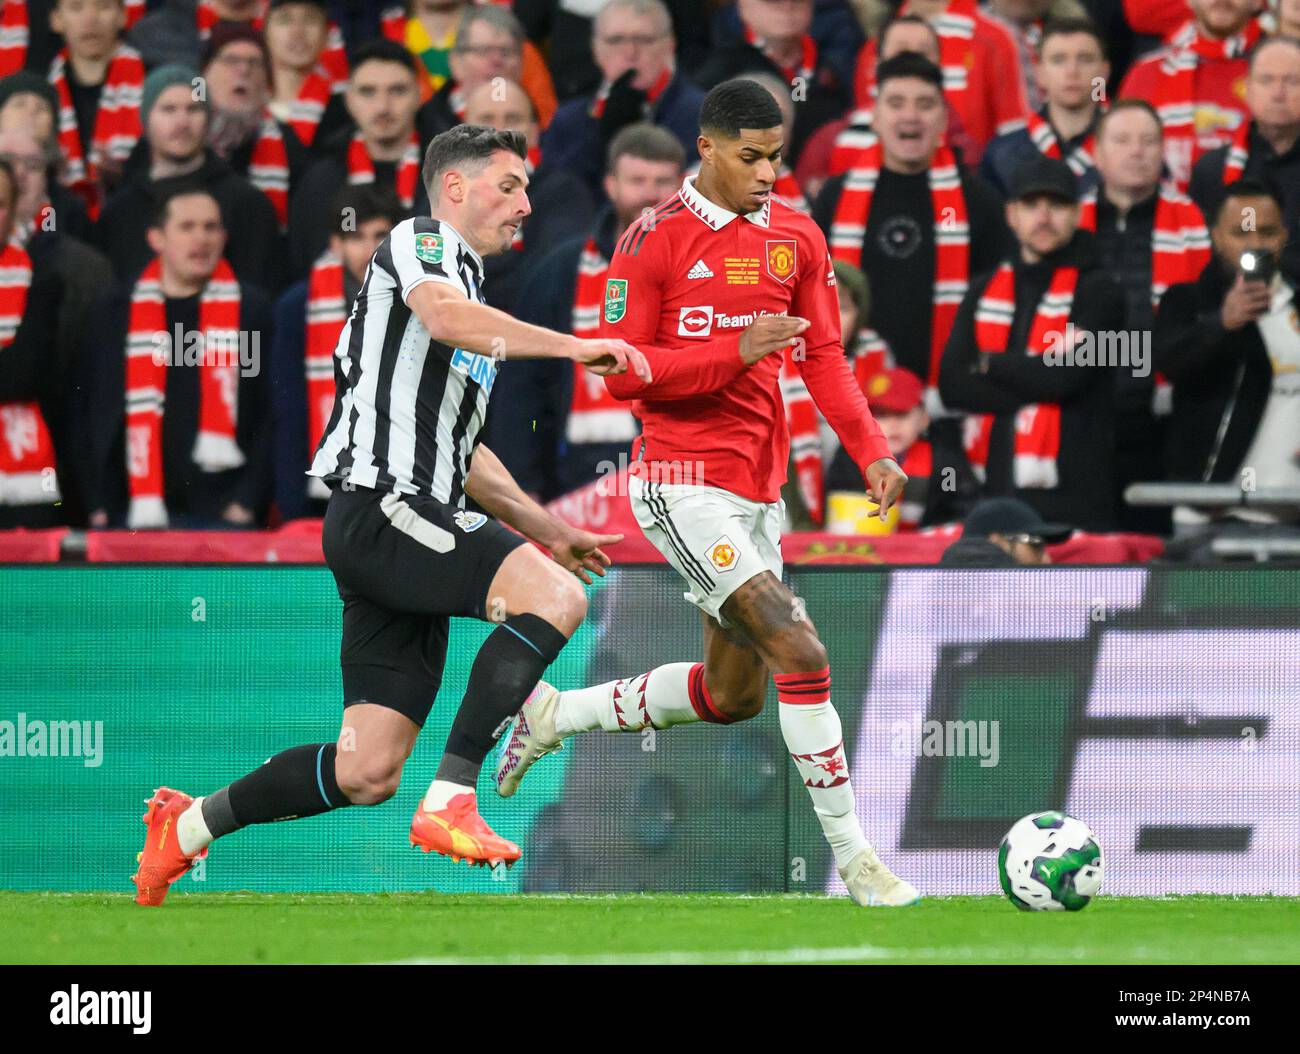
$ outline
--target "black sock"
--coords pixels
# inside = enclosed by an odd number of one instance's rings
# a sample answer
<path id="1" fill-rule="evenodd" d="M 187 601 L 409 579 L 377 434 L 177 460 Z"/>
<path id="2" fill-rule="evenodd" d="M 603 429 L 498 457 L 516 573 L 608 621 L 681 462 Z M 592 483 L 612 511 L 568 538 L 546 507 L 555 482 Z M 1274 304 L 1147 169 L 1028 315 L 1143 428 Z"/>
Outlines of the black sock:
<path id="1" fill-rule="evenodd" d="M 534 614 L 511 616 L 489 636 L 478 653 L 472 668 L 464 698 L 453 722 L 435 778 L 474 787 L 483 761 L 509 720 L 517 713 L 527 696 L 567 642 L 567 638 L 545 620 Z"/>
<path id="2" fill-rule="evenodd" d="M 351 804 L 338 787 L 335 777 L 336 743 L 297 746 L 281 752 L 247 775 L 205 798 L 201 806 L 204 821 L 215 838 L 248 825 L 313 816 Z"/>

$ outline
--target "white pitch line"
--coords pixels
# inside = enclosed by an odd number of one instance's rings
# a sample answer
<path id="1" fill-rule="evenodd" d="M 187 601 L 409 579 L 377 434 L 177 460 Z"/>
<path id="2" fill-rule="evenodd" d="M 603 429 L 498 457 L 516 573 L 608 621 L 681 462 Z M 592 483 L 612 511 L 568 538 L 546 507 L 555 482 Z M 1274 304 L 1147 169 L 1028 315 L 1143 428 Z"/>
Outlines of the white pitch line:
<path id="1" fill-rule="evenodd" d="M 686 965 L 856 962 L 866 959 L 889 959 L 908 954 L 906 950 L 867 945 L 845 947 L 799 947 L 780 949 L 732 949 L 714 952 L 700 951 L 672 951 L 616 954 L 604 953 L 592 954 L 479 956 L 413 957 L 388 962 L 381 965 L 523 965 L 546 966 L 583 965 Z"/>
<path id="2" fill-rule="evenodd" d="M 1096 960 L 1096 950 L 1082 946 L 1059 946 L 1012 949 L 974 946 L 894 947 L 861 945 L 838 947 L 797 947 L 781 949 L 735 949 L 710 952 L 673 950 L 659 952 L 528 955 L 476 956 L 419 956 L 384 962 L 375 965 L 495 965 L 541 966 L 598 965 L 731 965 L 845 963 L 872 960 L 1006 962 L 1043 961 L 1060 963 Z M 1148 949 L 1142 948 L 1133 957 L 1140 959 L 1151 958 Z"/>

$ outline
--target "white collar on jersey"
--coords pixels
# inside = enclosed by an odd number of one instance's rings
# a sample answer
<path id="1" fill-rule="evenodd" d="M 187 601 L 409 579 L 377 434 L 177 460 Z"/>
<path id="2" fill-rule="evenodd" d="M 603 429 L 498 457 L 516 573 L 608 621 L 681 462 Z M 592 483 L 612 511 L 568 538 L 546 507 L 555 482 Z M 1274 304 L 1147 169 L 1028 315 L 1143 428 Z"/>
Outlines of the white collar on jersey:
<path id="1" fill-rule="evenodd" d="M 691 178 L 687 177 L 684 181 L 679 193 L 682 200 L 693 213 L 713 230 L 717 231 L 736 218 L 738 214 L 730 211 L 704 197 L 697 191 Z M 769 226 L 770 200 L 761 209 L 754 212 L 743 214 L 744 218 L 758 226 L 765 228 Z"/>
<path id="2" fill-rule="evenodd" d="M 468 243 L 462 234 L 446 220 L 433 215 L 433 217 L 440 226 L 450 232 L 476 263 L 480 274 L 482 274 L 484 266 L 482 258 Z"/>

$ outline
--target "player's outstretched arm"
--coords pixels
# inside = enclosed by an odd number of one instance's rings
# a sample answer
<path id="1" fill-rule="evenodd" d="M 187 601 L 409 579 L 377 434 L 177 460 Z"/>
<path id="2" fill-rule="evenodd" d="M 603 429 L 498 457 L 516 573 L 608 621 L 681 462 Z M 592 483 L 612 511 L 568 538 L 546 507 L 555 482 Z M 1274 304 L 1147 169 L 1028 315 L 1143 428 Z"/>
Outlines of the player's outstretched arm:
<path id="1" fill-rule="evenodd" d="M 435 340 L 475 353 L 500 359 L 559 358 L 580 362 L 597 373 L 614 375 L 629 371 L 648 382 L 652 376 L 644 358 L 635 347 L 619 339 L 581 339 L 517 320 L 505 312 L 470 299 L 459 289 L 445 282 L 429 280 L 416 285 L 407 293 L 406 302 Z"/>
<path id="2" fill-rule="evenodd" d="M 589 585 L 592 574 L 603 576 L 610 560 L 600 547 L 617 543 L 623 539 L 623 535 L 596 534 L 576 528 L 553 515 L 523 491 L 497 456 L 483 444 L 479 444 L 473 454 L 465 487 L 466 493 L 492 516 L 548 549 L 555 560 Z"/>
<path id="3" fill-rule="evenodd" d="M 769 354 L 781 351 L 809 326 L 807 319 L 791 316 L 761 316 L 737 336 L 720 339 L 690 354 L 659 347 L 632 337 L 635 345 L 644 356 L 654 380 L 645 380 L 636 374 L 628 373 L 607 379 L 606 384 L 612 395 L 619 400 L 652 399 L 664 400 L 679 399 L 720 390 L 746 369 Z"/>

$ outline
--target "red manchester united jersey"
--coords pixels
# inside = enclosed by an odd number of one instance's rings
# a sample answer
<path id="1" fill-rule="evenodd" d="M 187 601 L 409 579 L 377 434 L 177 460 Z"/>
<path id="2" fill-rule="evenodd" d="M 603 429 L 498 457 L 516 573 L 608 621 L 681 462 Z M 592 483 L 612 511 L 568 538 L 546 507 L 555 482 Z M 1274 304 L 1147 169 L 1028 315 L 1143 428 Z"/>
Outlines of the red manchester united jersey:
<path id="1" fill-rule="evenodd" d="M 760 314 L 794 315 L 810 321 L 794 352 L 811 397 L 861 469 L 891 452 L 844 357 L 835 280 L 824 236 L 811 219 L 774 197 L 758 212 L 739 216 L 701 196 L 688 178 L 679 192 L 658 206 L 652 217 L 634 222 L 619 241 L 607 272 L 600 336 L 627 340 L 645 353 L 654 375 L 649 385 L 630 373 L 605 378 L 612 395 L 630 401 L 644 428 L 633 449 L 660 483 L 684 482 L 719 487 L 752 501 L 775 502 L 786 477 L 789 441 L 779 382 L 781 354 L 777 351 L 748 367 L 739 356 L 740 333 Z"/>

